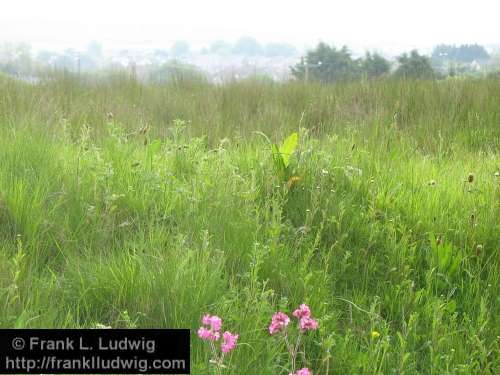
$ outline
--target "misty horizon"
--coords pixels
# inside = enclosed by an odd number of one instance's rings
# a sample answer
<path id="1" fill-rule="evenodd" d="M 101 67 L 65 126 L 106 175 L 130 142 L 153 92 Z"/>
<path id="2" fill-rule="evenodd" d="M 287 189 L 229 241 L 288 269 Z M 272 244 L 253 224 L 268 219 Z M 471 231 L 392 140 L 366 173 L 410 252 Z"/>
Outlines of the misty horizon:
<path id="1" fill-rule="evenodd" d="M 105 50 L 132 49 L 169 49 L 176 41 L 187 41 L 194 50 L 201 50 L 217 40 L 235 44 L 240 37 L 252 37 L 262 44 L 273 43 L 287 43 L 302 51 L 312 48 L 320 41 L 338 46 L 346 45 L 355 52 L 360 53 L 366 50 L 378 50 L 384 53 L 395 54 L 415 48 L 428 53 L 436 44 L 481 44 L 489 48 L 496 48 L 500 43 L 500 30 L 495 16 L 500 8 L 491 1 L 479 0 L 472 6 L 449 1 L 437 3 L 429 1 L 406 5 L 399 1 L 387 0 L 375 3 L 364 1 L 355 1 L 348 4 L 324 4 L 320 1 L 296 2 L 266 2 L 258 0 L 251 5 L 223 0 L 215 1 L 208 4 L 186 1 L 179 4 L 164 4 L 147 0 L 138 3 L 133 1 L 116 1 L 98 2 L 94 0 L 83 2 L 68 2 L 57 0 L 39 2 L 21 0 L 4 5 L 0 18 L 0 43 L 28 43 L 36 50 L 48 49 L 61 51 L 68 48 L 83 49 L 92 41 L 99 41 Z"/>

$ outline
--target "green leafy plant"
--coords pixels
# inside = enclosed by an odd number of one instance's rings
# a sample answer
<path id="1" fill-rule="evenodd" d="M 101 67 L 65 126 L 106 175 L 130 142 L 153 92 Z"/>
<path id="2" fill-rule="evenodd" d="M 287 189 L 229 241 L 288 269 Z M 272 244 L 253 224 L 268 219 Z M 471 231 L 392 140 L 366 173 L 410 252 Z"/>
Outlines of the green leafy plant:
<path id="1" fill-rule="evenodd" d="M 438 283 L 438 287 L 445 287 L 445 282 L 450 283 L 457 273 L 460 265 L 462 261 L 462 257 L 450 242 L 445 242 L 441 239 L 436 239 L 432 236 L 431 241 L 431 265 L 437 272 L 438 276 L 444 277 L 444 280 Z"/>
<path id="2" fill-rule="evenodd" d="M 280 179 L 283 180 L 290 181 L 291 176 L 291 172 L 290 163 L 292 154 L 294 153 L 298 145 L 298 133 L 294 132 L 284 140 L 281 146 L 274 144 L 271 145 L 272 156 L 274 162 L 275 168 Z"/>

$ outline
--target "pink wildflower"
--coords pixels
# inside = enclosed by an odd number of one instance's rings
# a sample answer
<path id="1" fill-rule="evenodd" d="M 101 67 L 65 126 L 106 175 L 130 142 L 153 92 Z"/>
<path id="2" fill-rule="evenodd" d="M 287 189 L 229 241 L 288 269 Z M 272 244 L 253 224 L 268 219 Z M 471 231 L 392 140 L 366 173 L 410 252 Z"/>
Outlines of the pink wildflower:
<path id="1" fill-rule="evenodd" d="M 307 368 L 303 368 L 299 370 L 294 374 L 291 375 L 312 375 L 312 371 Z"/>
<path id="2" fill-rule="evenodd" d="M 211 330 L 216 332 L 221 330 L 222 323 L 222 319 L 217 316 L 212 316 L 208 314 L 207 314 L 203 316 L 202 321 L 203 324 L 211 327 Z"/>
<path id="3" fill-rule="evenodd" d="M 198 333 L 198 335 L 202 340 L 211 341 L 216 341 L 219 339 L 220 335 L 220 333 L 218 332 L 214 332 L 204 327 L 200 327 L 197 333 Z"/>
<path id="4" fill-rule="evenodd" d="M 222 321 L 219 317 L 206 314 L 202 319 L 202 323 L 205 327 L 200 327 L 198 331 L 198 335 L 202 340 L 213 341 L 217 341 L 220 337 L 220 330 L 222 325 Z"/>
<path id="5" fill-rule="evenodd" d="M 315 330 L 318 328 L 318 324 L 317 321 L 309 317 L 304 317 L 302 318 L 301 318 L 299 323 L 300 329 L 303 332 L 307 330 Z"/>
<path id="6" fill-rule="evenodd" d="M 236 346 L 237 341 L 239 337 L 239 335 L 233 334 L 231 332 L 227 331 L 223 333 L 223 342 L 221 345 L 221 349 L 223 353 L 228 353 L 233 350 Z"/>
<path id="7" fill-rule="evenodd" d="M 287 315 L 282 312 L 278 312 L 273 315 L 271 325 L 270 323 L 269 330 L 270 334 L 272 335 L 282 330 L 289 324 L 290 320 L 290 319 Z"/>
<path id="8" fill-rule="evenodd" d="M 309 306 L 305 304 L 301 304 L 298 309 L 297 309 L 293 312 L 293 316 L 294 316 L 300 319 L 305 317 L 310 318 L 311 316 L 311 312 Z"/>

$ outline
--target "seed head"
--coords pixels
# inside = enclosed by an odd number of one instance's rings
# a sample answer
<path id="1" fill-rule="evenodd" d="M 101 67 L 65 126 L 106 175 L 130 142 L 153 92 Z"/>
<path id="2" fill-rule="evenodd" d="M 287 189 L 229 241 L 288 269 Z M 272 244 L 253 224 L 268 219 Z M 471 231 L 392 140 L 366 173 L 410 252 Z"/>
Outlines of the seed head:
<path id="1" fill-rule="evenodd" d="M 470 222 L 472 226 L 475 226 L 476 225 L 475 221 L 476 223 L 476 217 L 474 213 L 473 212 L 470 216 Z"/>
<path id="2" fill-rule="evenodd" d="M 442 236 L 437 236 L 436 241 L 436 245 L 438 245 L 438 246 L 442 244 L 443 242 Z"/>
<path id="3" fill-rule="evenodd" d="M 480 256 L 482 252 L 483 248 L 484 247 L 480 244 L 479 243 L 476 247 L 476 256 Z"/>
<path id="4" fill-rule="evenodd" d="M 287 185 L 289 189 L 296 185 L 301 179 L 301 177 L 299 176 L 293 176 L 287 181 Z"/>

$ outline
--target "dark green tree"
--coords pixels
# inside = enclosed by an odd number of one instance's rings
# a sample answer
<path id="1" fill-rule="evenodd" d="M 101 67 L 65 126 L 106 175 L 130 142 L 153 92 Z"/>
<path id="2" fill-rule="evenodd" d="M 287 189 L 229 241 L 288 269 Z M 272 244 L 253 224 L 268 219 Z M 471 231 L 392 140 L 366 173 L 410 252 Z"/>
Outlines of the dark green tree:
<path id="1" fill-rule="evenodd" d="M 302 58 L 300 62 L 291 68 L 292 75 L 298 79 L 309 79 L 329 83 L 334 82 L 352 80 L 361 76 L 361 69 L 359 61 L 352 59 L 350 52 L 346 46 L 339 49 L 330 46 L 325 43 L 321 43 L 313 50 L 308 51 L 306 57 Z M 306 78 L 306 71 L 308 76 Z"/>
<path id="2" fill-rule="evenodd" d="M 403 78 L 417 78 L 430 79 L 435 77 L 435 73 L 431 65 L 430 59 L 426 56 L 419 54 L 417 50 L 412 50 L 408 56 L 407 52 L 397 58 L 399 65 L 395 73 L 395 76 Z"/>
<path id="3" fill-rule="evenodd" d="M 369 52 L 367 52 L 364 59 L 362 60 L 361 65 L 364 74 L 369 78 L 376 78 L 386 74 L 390 71 L 390 65 L 389 61 L 384 58 L 376 53 L 372 54 Z"/>

